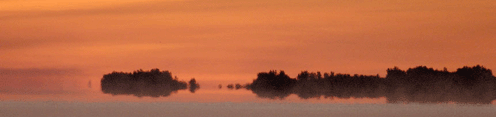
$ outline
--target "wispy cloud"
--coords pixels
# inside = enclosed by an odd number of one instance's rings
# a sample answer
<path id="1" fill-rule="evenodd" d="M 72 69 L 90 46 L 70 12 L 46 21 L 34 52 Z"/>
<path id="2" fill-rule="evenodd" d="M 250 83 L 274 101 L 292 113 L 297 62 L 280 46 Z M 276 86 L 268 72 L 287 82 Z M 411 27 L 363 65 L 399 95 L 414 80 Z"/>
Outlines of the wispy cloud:
<path id="1" fill-rule="evenodd" d="M 236 1 L 216 0 L 210 1 L 190 0 L 185 1 L 150 1 L 140 2 L 110 6 L 93 8 L 70 9 L 58 10 L 28 10 L 6 11 L 0 11 L 0 20 L 19 19 L 39 18 L 46 17 L 78 16 L 93 15 L 112 15 L 135 14 L 165 13 L 183 13 L 206 12 L 230 12 L 242 9 L 247 11 L 247 8 L 266 8 L 268 2 L 254 1 Z"/>

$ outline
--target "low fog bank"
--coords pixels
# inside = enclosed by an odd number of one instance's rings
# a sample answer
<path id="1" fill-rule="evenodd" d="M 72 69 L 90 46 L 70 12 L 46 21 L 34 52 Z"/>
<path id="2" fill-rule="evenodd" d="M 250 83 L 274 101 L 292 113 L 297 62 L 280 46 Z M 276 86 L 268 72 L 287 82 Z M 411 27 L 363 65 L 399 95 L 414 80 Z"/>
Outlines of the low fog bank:
<path id="1" fill-rule="evenodd" d="M 0 102 L 0 112 L 2 116 L 11 117 L 69 117 L 127 117 L 150 116 L 196 117 L 246 117 L 263 116 L 280 117 L 284 116 L 299 117 L 308 117 L 312 116 L 319 117 L 332 115 L 335 116 L 360 117 L 366 116 L 371 117 L 395 117 L 399 116 L 408 117 L 431 116 L 444 117 L 464 117 L 468 116 L 489 117 L 495 115 L 496 111 L 494 111 L 495 105 L 463 105 L 441 104 L 317 104 L 295 103 L 232 103 L 228 102 L 220 103 L 185 103 L 173 102 L 151 103 L 125 102 L 92 103 L 74 102 Z"/>

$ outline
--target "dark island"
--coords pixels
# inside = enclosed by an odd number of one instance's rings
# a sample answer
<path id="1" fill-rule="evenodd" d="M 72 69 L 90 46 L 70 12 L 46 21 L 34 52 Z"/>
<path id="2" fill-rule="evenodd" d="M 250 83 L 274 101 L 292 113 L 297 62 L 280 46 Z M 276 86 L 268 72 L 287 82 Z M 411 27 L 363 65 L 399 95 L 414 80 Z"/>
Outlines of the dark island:
<path id="1" fill-rule="evenodd" d="M 163 97 L 171 95 L 171 93 L 176 92 L 179 90 L 183 90 L 187 89 L 187 83 L 183 81 L 178 81 L 177 77 L 173 78 L 171 73 L 168 71 L 161 71 L 158 69 L 152 69 L 149 71 L 144 71 L 140 69 L 131 73 L 121 72 L 113 72 L 109 74 L 105 74 L 101 80 L 101 86 L 103 93 L 115 95 L 133 95 L 139 97 L 145 96 L 158 97 L 163 96 Z M 199 87 L 195 79 L 191 79 L 189 83 L 190 83 L 190 91 L 195 92 Z"/>
<path id="2" fill-rule="evenodd" d="M 446 70 L 437 70 L 423 66 L 412 68 L 405 71 L 396 67 L 388 69 L 386 78 L 382 78 L 377 75 L 358 75 L 328 73 L 302 71 L 296 78 L 290 78 L 284 71 L 276 72 L 278 71 L 261 72 L 253 82 L 244 87 L 250 90 L 258 96 L 263 98 L 278 99 L 282 99 L 292 94 L 296 94 L 299 97 L 304 99 L 321 97 L 328 98 L 348 98 L 352 97 L 357 98 L 373 98 L 386 97 L 389 103 L 407 103 L 411 102 L 424 103 L 444 103 L 448 102 L 463 103 L 489 104 L 496 99 L 496 78 L 493 76 L 492 71 L 479 65 L 472 67 L 463 67 L 454 72 L 450 72 Z"/>

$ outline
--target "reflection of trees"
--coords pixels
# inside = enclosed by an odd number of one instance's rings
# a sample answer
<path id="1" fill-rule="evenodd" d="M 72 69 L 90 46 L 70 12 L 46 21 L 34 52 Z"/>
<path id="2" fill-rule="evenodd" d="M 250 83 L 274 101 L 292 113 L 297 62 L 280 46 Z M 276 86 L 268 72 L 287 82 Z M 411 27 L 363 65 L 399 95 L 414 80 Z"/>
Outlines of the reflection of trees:
<path id="1" fill-rule="evenodd" d="M 332 98 L 332 97 L 345 98 L 371 98 L 386 97 L 389 103 L 406 102 L 418 102 L 423 103 L 442 102 L 477 103 L 489 103 L 496 98 L 496 78 L 492 75 L 492 71 L 481 66 L 467 67 L 460 68 L 455 72 L 449 72 L 446 70 L 436 70 L 422 66 L 409 69 L 405 71 L 395 68 L 388 69 L 386 78 L 380 78 L 377 74 L 376 76 L 358 75 L 326 73 L 322 76 L 321 72 L 316 72 L 318 73 L 303 71 L 295 78 L 290 78 L 282 71 L 278 74 L 274 71 L 259 73 L 257 78 L 246 88 L 250 89 L 260 97 L 275 99 L 283 99 L 291 94 L 295 94 L 304 99 L 311 98 L 317 98 L 322 96 Z"/>
<path id="2" fill-rule="evenodd" d="M 118 72 L 113 72 L 109 74 L 104 75 L 101 81 L 101 85 L 103 93 L 108 93 L 114 95 L 133 95 L 139 97 L 146 96 L 157 97 L 164 96 L 169 96 L 172 92 L 176 92 L 179 90 L 183 90 L 187 88 L 187 83 L 182 81 L 178 81 L 177 77 L 173 78 L 169 71 L 161 71 L 158 69 L 153 69 L 149 71 L 137 70 L 132 73 Z M 196 84 L 196 81 L 193 83 Z"/>

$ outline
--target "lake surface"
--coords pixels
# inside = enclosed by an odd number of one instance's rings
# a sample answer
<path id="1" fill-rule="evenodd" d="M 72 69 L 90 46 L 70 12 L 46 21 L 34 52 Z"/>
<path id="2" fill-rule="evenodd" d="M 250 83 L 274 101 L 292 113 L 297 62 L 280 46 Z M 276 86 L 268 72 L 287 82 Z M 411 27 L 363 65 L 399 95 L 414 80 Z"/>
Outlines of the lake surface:
<path id="1" fill-rule="evenodd" d="M 493 104 L 466 104 L 453 102 L 443 103 L 417 103 L 413 102 L 399 103 L 388 103 L 386 97 L 372 98 L 319 98 L 301 99 L 297 96 L 293 94 L 283 99 L 270 99 L 257 97 L 257 95 L 248 90 L 242 89 L 236 90 L 224 88 L 220 89 L 207 85 L 198 90 L 194 94 L 186 90 L 180 90 L 166 97 L 139 97 L 131 95 L 117 95 L 105 94 L 97 90 L 85 90 L 77 92 L 62 92 L 55 94 L 46 94 L 40 93 L 36 94 L 4 93 L 0 94 L 0 112 L 6 117 L 31 117 L 35 116 L 48 117 L 64 117 L 68 116 L 81 117 L 92 117 L 96 116 L 109 117 L 161 116 L 188 117 L 194 116 L 211 117 L 228 117 L 279 116 L 333 116 L 360 117 L 364 116 L 381 117 L 394 117 L 399 116 L 410 117 L 427 116 L 464 117 L 468 116 L 489 117 L 496 114 L 496 106 L 493 100 Z"/>
<path id="2" fill-rule="evenodd" d="M 204 103 L 164 102 L 154 103 L 132 102 L 119 102 L 97 103 L 65 102 L 1 102 L 0 112 L 6 116 L 29 117 L 33 116 L 52 117 L 64 117 L 68 116 L 81 117 L 92 117 L 96 116 L 115 117 L 155 116 L 194 117 L 192 116 L 213 117 L 230 117 L 234 116 L 239 117 L 268 116 L 273 116 L 277 117 L 281 116 L 335 116 L 360 117 L 364 116 L 379 117 L 394 117 L 398 116 L 409 117 L 427 116 L 446 117 L 464 117 L 468 116 L 489 117 L 496 114 L 494 106 L 486 105 L 463 105 L 441 104 L 349 104 L 323 104 L 279 103 L 232 103 L 228 102 L 220 103 Z"/>

